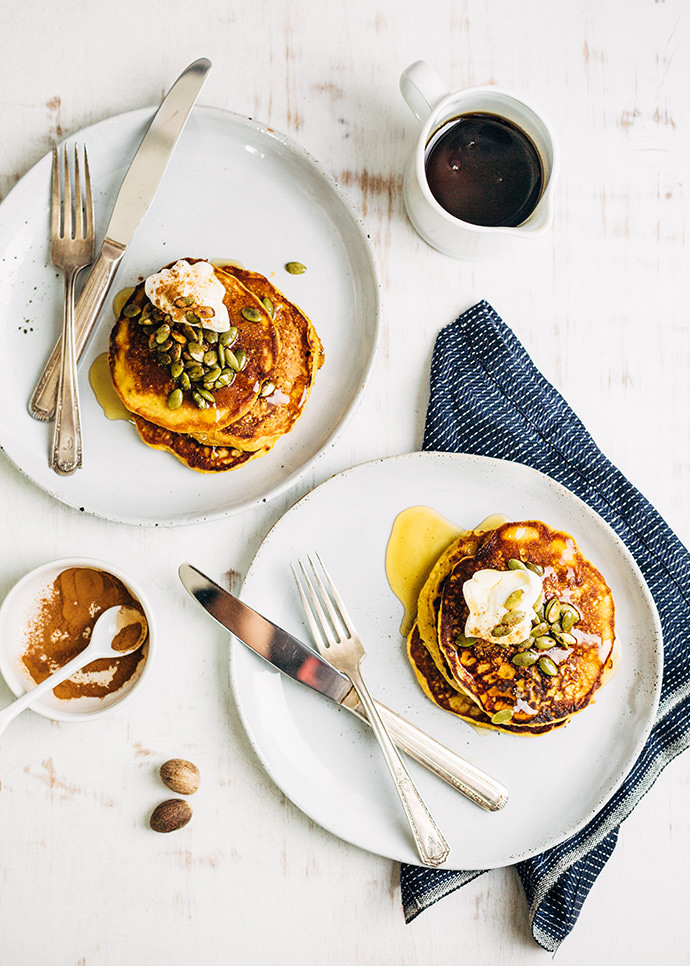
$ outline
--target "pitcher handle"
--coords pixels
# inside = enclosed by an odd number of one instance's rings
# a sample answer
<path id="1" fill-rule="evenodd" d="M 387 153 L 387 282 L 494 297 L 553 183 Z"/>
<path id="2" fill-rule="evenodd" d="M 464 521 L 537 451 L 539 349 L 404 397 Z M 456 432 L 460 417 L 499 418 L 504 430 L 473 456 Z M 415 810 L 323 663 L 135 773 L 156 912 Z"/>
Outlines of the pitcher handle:
<path id="1" fill-rule="evenodd" d="M 449 94 L 449 90 L 436 72 L 424 60 L 418 60 L 407 67 L 403 72 L 400 78 L 400 91 L 415 117 L 423 124 L 440 101 Z"/>

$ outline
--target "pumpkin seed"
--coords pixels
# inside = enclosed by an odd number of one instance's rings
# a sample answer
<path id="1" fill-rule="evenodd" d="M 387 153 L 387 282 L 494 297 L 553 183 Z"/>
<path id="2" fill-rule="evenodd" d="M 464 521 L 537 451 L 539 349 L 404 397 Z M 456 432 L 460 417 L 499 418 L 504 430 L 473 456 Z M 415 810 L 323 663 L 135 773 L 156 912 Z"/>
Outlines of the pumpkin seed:
<path id="1" fill-rule="evenodd" d="M 241 311 L 241 315 L 248 321 L 253 322 L 257 322 L 262 319 L 262 315 L 259 309 L 253 306 L 245 306 Z"/>
<path id="2" fill-rule="evenodd" d="M 505 708 L 495 713 L 491 718 L 491 722 L 496 725 L 507 723 L 513 718 L 513 709 Z"/>
<path id="3" fill-rule="evenodd" d="M 209 404 L 201 395 L 200 392 L 196 390 L 192 392 L 192 398 L 197 408 L 203 409 L 207 409 Z"/>
<path id="4" fill-rule="evenodd" d="M 560 601 L 555 597 L 548 601 L 545 607 L 545 618 L 551 625 L 560 618 L 561 606 Z"/>
<path id="5" fill-rule="evenodd" d="M 129 302 L 124 308 L 122 314 L 127 318 L 133 318 L 141 314 L 142 310 L 140 306 L 135 303 Z"/>
<path id="6" fill-rule="evenodd" d="M 236 372 L 240 371 L 239 363 L 235 354 L 231 349 L 225 347 L 225 364 Z"/>
<path id="7" fill-rule="evenodd" d="M 511 632 L 511 627 L 504 623 L 499 623 L 490 632 L 492 637 L 503 637 L 507 635 Z"/>
<path id="8" fill-rule="evenodd" d="M 552 659 L 547 656 L 543 656 L 539 659 L 538 666 L 541 671 L 548 676 L 554 676 L 558 674 L 558 668 Z"/>
<path id="9" fill-rule="evenodd" d="M 272 381 L 268 380 L 263 383 L 263 384 L 259 393 L 260 397 L 266 397 L 271 395 L 275 390 L 275 385 Z"/>
<path id="10" fill-rule="evenodd" d="M 191 358 L 198 362 L 202 361 L 204 357 L 204 346 L 198 342 L 190 342 L 187 346 L 187 350 Z"/>
<path id="11" fill-rule="evenodd" d="M 524 596 L 524 590 L 518 589 L 509 594 L 505 601 L 504 605 L 507 610 L 512 610 L 519 606 Z"/>
<path id="12" fill-rule="evenodd" d="M 219 342 L 224 346 L 232 345 L 236 341 L 238 334 L 238 330 L 236 326 L 232 326 L 227 330 L 219 334 Z"/>
<path id="13" fill-rule="evenodd" d="M 570 632 L 572 628 L 580 619 L 580 613 L 571 605 L 567 604 L 562 607 L 561 623 L 564 632 Z"/>
<path id="14" fill-rule="evenodd" d="M 192 304 L 193 300 L 189 297 L 180 296 L 174 299 L 173 305 L 179 308 L 187 307 Z"/>
<path id="15" fill-rule="evenodd" d="M 262 298 L 262 302 L 265 308 L 271 319 L 275 318 L 274 317 L 275 311 L 274 305 L 270 298 L 266 296 Z"/>
<path id="16" fill-rule="evenodd" d="M 221 374 L 221 367 L 215 366 L 206 373 L 204 377 L 204 383 L 214 383 Z"/>
<path id="17" fill-rule="evenodd" d="M 212 319 L 215 315 L 215 310 L 210 306 L 200 306 L 196 309 L 198 316 L 202 319 Z"/>
<path id="18" fill-rule="evenodd" d="M 213 367 L 218 364 L 218 357 L 217 353 L 215 349 L 210 349 L 204 353 L 203 357 L 203 361 L 206 366 Z"/>
<path id="19" fill-rule="evenodd" d="M 507 567 L 511 570 L 527 570 L 526 565 L 520 560 L 516 558 L 510 558 L 507 562 Z"/>
<path id="20" fill-rule="evenodd" d="M 240 348 L 236 350 L 235 354 L 239 367 L 239 371 L 242 371 L 246 367 L 247 361 L 247 354 L 245 349 Z"/>
<path id="21" fill-rule="evenodd" d="M 524 619 L 526 615 L 523 611 L 514 611 L 516 610 L 507 612 L 502 619 L 502 623 L 512 629 Z"/>
<path id="22" fill-rule="evenodd" d="M 170 368 L 170 373 L 172 378 L 176 380 L 181 376 L 184 371 L 184 367 L 181 361 L 173 361 L 173 362 Z"/>
<path id="23" fill-rule="evenodd" d="M 197 364 L 191 368 L 188 368 L 187 371 L 189 379 L 193 382 L 197 382 L 202 379 L 204 375 L 204 371 L 202 367 Z"/>
<path id="24" fill-rule="evenodd" d="M 183 372 L 179 378 L 179 382 L 180 388 L 184 391 L 189 390 L 191 386 L 191 382 L 189 376 L 186 372 Z"/>
<path id="25" fill-rule="evenodd" d="M 466 637 L 463 633 L 459 633 L 456 637 L 455 642 L 458 647 L 463 647 L 468 648 L 473 647 L 477 643 L 477 639 L 473 637 Z"/>
<path id="26" fill-rule="evenodd" d="M 554 646 L 555 642 L 553 638 L 547 635 L 538 637 L 534 640 L 533 645 L 537 647 L 537 649 L 542 650 L 546 650 L 551 648 Z"/>
<path id="27" fill-rule="evenodd" d="M 175 388 L 169 395 L 167 401 L 168 408 L 175 411 L 181 407 L 183 400 L 183 391 L 179 388 Z"/>
<path id="28" fill-rule="evenodd" d="M 169 338 L 158 344 L 158 349 L 167 353 L 174 344 L 173 339 Z"/>
<path id="29" fill-rule="evenodd" d="M 177 342 L 181 345 L 186 345 L 187 341 L 187 337 L 180 329 L 174 328 L 171 332 L 171 337 Z"/>
<path id="30" fill-rule="evenodd" d="M 285 269 L 288 273 L 293 275 L 302 274 L 306 272 L 307 270 L 306 266 L 300 262 L 296 261 L 291 261 L 285 264 Z"/>
<path id="31" fill-rule="evenodd" d="M 567 632 L 554 634 L 558 642 L 564 645 L 573 645 L 577 643 L 576 638 L 571 634 Z"/>
<path id="32" fill-rule="evenodd" d="M 160 344 L 164 342 L 169 338 L 171 329 L 167 323 L 165 323 L 156 330 L 154 334 L 156 343 Z"/>
<path id="33" fill-rule="evenodd" d="M 526 562 L 526 566 L 529 570 L 533 572 L 539 576 L 543 576 L 544 570 L 543 566 L 530 562 Z"/>
<path id="34" fill-rule="evenodd" d="M 218 343 L 218 333 L 213 330 L 207 329 L 203 330 L 205 340 L 209 345 L 214 346 Z"/>
<path id="35" fill-rule="evenodd" d="M 179 342 L 174 342 L 168 351 L 172 361 L 176 362 L 181 359 L 182 351 L 182 347 Z"/>
<path id="36" fill-rule="evenodd" d="M 530 637 L 540 637 L 549 633 L 549 625 L 545 622 L 539 622 L 530 632 Z"/>
<path id="37" fill-rule="evenodd" d="M 205 389 L 197 389 L 198 394 L 205 400 L 209 403 L 214 403 L 215 401 L 214 397 L 212 393 Z"/>
<path id="38" fill-rule="evenodd" d="M 517 652 L 511 659 L 513 664 L 517 667 L 528 667 L 536 663 L 539 658 L 535 652 L 528 650 Z"/>
<path id="39" fill-rule="evenodd" d="M 192 310 L 188 310 L 185 314 L 185 317 L 188 322 L 193 325 L 198 325 L 201 321 L 198 315 Z"/>
<path id="40" fill-rule="evenodd" d="M 215 388 L 219 389 L 231 384 L 234 380 L 236 374 L 231 370 L 225 368 L 215 382 Z"/>
<path id="41" fill-rule="evenodd" d="M 165 352 L 159 352 L 157 355 L 157 361 L 159 365 L 168 367 L 173 361 L 169 353 Z"/>

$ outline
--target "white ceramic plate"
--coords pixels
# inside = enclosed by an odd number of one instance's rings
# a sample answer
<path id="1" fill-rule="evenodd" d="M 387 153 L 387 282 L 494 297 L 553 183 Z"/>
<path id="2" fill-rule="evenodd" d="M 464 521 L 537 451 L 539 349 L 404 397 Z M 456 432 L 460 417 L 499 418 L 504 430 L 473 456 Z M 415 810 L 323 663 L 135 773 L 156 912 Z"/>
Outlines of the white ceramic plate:
<path id="1" fill-rule="evenodd" d="M 471 456 L 434 453 L 417 453 L 364 464 L 330 479 L 295 505 L 268 534 L 251 567 L 241 596 L 277 624 L 309 641 L 288 567 L 291 561 L 316 549 L 328 567 L 368 650 L 363 669 L 373 693 L 380 700 L 507 785 L 511 799 L 497 814 L 483 811 L 412 761 L 411 773 L 453 849 L 447 868 L 478 869 L 512 864 L 556 844 L 583 826 L 615 791 L 637 757 L 651 728 L 658 700 L 662 661 L 661 629 L 651 595 L 629 552 L 603 520 L 571 493 L 542 474 L 518 464 Z M 399 630 L 401 607 L 388 586 L 384 568 L 385 549 L 396 514 L 408 506 L 429 505 L 461 526 L 471 527 L 495 511 L 514 519 L 538 518 L 573 535 L 586 556 L 603 572 L 616 601 L 616 632 L 621 651 L 620 668 L 591 706 L 558 731 L 539 737 L 512 736 L 472 727 L 432 704 L 422 693 L 407 662 Z M 241 717 L 253 746 L 272 779 L 309 817 L 347 841 L 390 858 L 419 864 L 396 797 L 371 732 L 352 715 L 277 672 L 240 643 L 232 641 L 232 682 Z"/>
<path id="2" fill-rule="evenodd" d="M 194 108 L 157 195 L 128 248 L 79 370 L 85 455 L 83 469 L 71 477 L 59 478 L 47 466 L 53 425 L 34 422 L 25 407 L 61 327 L 62 275 L 49 264 L 49 206 L 51 159 L 46 155 L 14 188 L 0 206 L 0 329 L 3 334 L 3 374 L 0 380 L 1 446 L 18 467 L 43 489 L 69 505 L 121 522 L 162 525 L 188 523 L 243 510 L 289 486 L 342 428 L 368 379 L 379 330 L 379 288 L 371 250 L 361 226 L 333 182 L 307 154 L 281 135 L 247 119 L 215 108 Z M 182 256 L 232 259 L 267 276 L 312 318 L 326 349 L 326 359 L 306 409 L 294 430 L 265 457 L 229 473 L 208 475 L 192 472 L 171 455 L 145 447 L 131 424 L 106 419 L 88 384 L 88 371 L 95 357 L 106 349 L 112 322 L 112 298 L 118 290 Z M 87 144 L 94 187 L 98 242 L 102 238 L 122 179 L 153 114 L 147 109 L 112 117 L 80 132 L 69 140 Z M 283 266 L 292 259 L 304 263 L 309 271 L 299 276 L 288 275 Z"/>

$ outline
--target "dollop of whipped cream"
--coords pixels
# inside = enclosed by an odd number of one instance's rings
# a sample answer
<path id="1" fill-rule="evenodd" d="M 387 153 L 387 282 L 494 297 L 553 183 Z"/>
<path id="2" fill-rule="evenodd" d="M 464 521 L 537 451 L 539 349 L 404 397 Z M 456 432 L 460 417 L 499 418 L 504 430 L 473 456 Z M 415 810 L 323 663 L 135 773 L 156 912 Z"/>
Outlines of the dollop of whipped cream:
<path id="1" fill-rule="evenodd" d="M 520 643 L 528 639 L 535 614 L 533 609 L 543 590 L 543 580 L 530 570 L 509 570 L 503 571 L 484 569 L 476 572 L 471 579 L 463 583 L 463 592 L 469 611 L 465 626 L 465 635 L 508 646 Z M 498 628 L 501 632 L 493 634 Z"/>
<path id="2" fill-rule="evenodd" d="M 225 288 L 216 276 L 212 265 L 206 261 L 199 261 L 191 264 L 185 260 L 178 260 L 171 268 L 162 270 L 148 277 L 145 282 L 145 293 L 152 303 L 163 312 L 171 316 L 174 322 L 191 324 L 220 332 L 230 329 L 230 319 L 223 301 Z"/>

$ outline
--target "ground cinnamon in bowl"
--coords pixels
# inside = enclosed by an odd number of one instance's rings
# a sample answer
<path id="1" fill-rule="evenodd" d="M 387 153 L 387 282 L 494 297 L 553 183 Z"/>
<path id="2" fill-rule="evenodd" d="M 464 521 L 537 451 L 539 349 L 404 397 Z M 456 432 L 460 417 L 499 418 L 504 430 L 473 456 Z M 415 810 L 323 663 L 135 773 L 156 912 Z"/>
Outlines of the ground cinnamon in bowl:
<path id="1" fill-rule="evenodd" d="M 61 572 L 45 589 L 37 601 L 27 627 L 26 647 L 21 659 L 24 667 L 35 683 L 39 683 L 78 654 L 87 646 L 97 619 L 102 612 L 111 607 L 122 605 L 142 609 L 140 605 L 120 579 L 103 570 L 86 567 L 71 567 Z M 101 698 L 120 689 L 137 674 L 141 662 L 146 659 L 146 641 L 141 649 L 119 658 L 105 658 L 94 661 L 52 691 L 56 697 L 64 700 L 84 697 Z M 139 632 L 136 624 L 132 630 Z"/>

